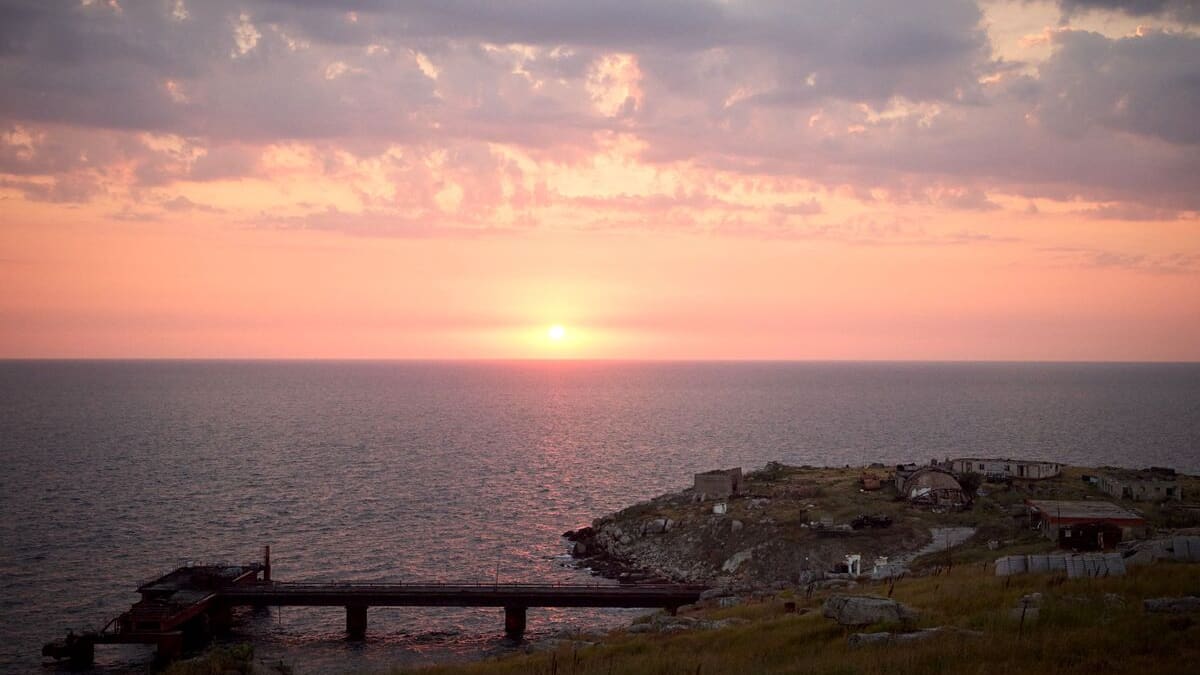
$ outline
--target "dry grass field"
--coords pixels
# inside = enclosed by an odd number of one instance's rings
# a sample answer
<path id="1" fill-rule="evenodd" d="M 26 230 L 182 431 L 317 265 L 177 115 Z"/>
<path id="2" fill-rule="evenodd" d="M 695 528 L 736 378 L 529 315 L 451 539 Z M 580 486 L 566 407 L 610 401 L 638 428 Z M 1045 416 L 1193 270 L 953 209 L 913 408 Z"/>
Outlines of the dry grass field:
<path id="1" fill-rule="evenodd" d="M 707 613 L 711 617 L 739 616 L 749 622 L 724 629 L 666 634 L 631 635 L 618 630 L 593 647 L 563 646 L 556 651 L 463 665 L 394 672 L 427 675 L 602 675 L 624 673 L 667 675 L 766 673 L 871 674 L 1068 673 L 1193 673 L 1200 654 L 1200 617 L 1155 615 L 1142 612 L 1142 598 L 1200 594 L 1200 565 L 1163 563 L 1136 568 L 1122 578 L 1073 580 L 1047 575 L 997 578 L 982 564 L 961 565 L 940 574 L 902 580 L 894 586 L 894 597 L 923 612 L 918 627 L 951 626 L 982 632 L 982 637 L 947 635 L 912 644 L 850 648 L 847 644 L 848 631 L 820 615 L 820 605 L 828 593 L 820 593 L 809 600 L 795 599 L 803 613 L 784 613 L 784 598 Z M 1044 594 L 1039 617 L 1022 625 L 1009 614 L 1024 595 L 1035 592 Z M 886 587 L 861 587 L 852 592 L 885 594 Z M 880 625 L 862 630 L 895 630 L 900 627 Z"/>

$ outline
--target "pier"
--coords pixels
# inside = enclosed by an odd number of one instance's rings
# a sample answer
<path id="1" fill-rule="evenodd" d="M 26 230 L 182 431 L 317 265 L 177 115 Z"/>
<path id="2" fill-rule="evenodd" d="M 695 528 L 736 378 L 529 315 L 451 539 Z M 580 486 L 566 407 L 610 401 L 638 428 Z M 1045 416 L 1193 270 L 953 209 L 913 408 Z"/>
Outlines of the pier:
<path id="1" fill-rule="evenodd" d="M 201 645 L 209 636 L 229 630 L 235 606 L 345 607 L 347 639 L 364 640 L 367 634 L 369 607 L 504 607 L 504 634 L 517 641 L 525 633 L 527 610 L 532 607 L 664 608 L 674 612 L 678 607 L 696 602 L 706 587 L 674 584 L 616 585 L 582 584 L 509 584 L 415 583 L 393 584 L 343 582 L 315 583 L 283 583 L 271 579 L 269 547 L 264 549 L 264 561 L 238 565 L 210 565 L 182 567 L 138 587 L 142 599 L 99 631 L 71 635 L 43 646 L 42 655 L 84 666 L 92 664 L 96 644 L 136 643 L 154 645 L 161 659 L 177 658 L 187 646 Z"/>

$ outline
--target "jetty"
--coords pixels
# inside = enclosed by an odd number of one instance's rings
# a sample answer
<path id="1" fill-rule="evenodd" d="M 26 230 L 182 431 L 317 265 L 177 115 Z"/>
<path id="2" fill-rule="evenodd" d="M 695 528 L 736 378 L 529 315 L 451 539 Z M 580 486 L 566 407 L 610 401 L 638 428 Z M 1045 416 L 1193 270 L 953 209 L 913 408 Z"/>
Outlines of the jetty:
<path id="1" fill-rule="evenodd" d="M 187 648 L 200 646 L 213 635 L 228 632 L 232 623 L 232 609 L 241 606 L 261 607 L 280 606 L 344 607 L 348 640 L 364 640 L 367 632 L 367 614 L 369 607 L 503 607 L 505 635 L 519 641 L 525 632 L 529 607 L 665 608 L 673 613 L 681 606 L 696 602 L 706 587 L 697 585 L 665 584 L 602 585 L 598 584 L 462 583 L 361 583 L 353 582 L 295 583 L 279 582 L 271 579 L 270 548 L 265 546 L 262 561 L 236 565 L 203 565 L 182 567 L 137 587 L 141 599 L 98 631 L 68 635 L 43 646 L 42 656 L 68 660 L 75 666 L 91 666 L 97 644 L 144 644 L 156 646 L 159 659 L 175 659 Z"/>

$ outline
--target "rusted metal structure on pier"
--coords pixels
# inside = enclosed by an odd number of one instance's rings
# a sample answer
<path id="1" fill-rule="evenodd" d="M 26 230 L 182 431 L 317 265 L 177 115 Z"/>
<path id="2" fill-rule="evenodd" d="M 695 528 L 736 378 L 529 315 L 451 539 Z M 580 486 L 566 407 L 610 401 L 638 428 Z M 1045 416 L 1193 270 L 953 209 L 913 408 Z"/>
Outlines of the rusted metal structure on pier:
<path id="1" fill-rule="evenodd" d="M 44 646 L 42 655 L 71 661 L 78 666 L 91 664 L 96 644 L 135 643 L 156 645 L 160 658 L 170 659 L 179 655 L 188 644 L 199 644 L 213 634 L 229 630 L 234 606 L 294 606 L 345 607 L 348 640 L 366 639 L 368 607 L 503 607 L 505 635 L 518 641 L 525 632 L 528 607 L 666 608 L 674 613 L 677 608 L 697 601 L 704 586 L 668 584 L 636 585 L 468 584 L 434 583 L 379 584 L 375 583 L 282 583 L 271 580 L 269 547 L 264 549 L 264 561 L 240 565 L 185 566 L 137 588 L 143 598 L 100 631 L 68 636 Z"/>
<path id="2" fill-rule="evenodd" d="M 235 587 L 270 582 L 269 549 L 264 552 L 264 562 L 241 565 L 207 565 L 182 567 L 138 587 L 141 599 L 128 610 L 112 620 L 99 632 L 70 633 L 63 639 L 43 645 L 42 654 L 57 659 L 66 659 L 79 667 L 92 664 L 96 644 L 154 644 L 160 656 L 168 659 L 181 655 L 186 644 L 228 628 L 231 618 L 229 606 L 219 601 L 220 593 Z"/>

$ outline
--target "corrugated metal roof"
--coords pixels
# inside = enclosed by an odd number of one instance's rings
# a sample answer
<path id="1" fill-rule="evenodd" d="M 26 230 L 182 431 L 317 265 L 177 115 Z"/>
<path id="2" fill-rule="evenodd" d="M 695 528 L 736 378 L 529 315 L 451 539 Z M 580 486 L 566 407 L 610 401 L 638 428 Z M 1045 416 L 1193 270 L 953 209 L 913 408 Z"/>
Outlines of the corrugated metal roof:
<path id="1" fill-rule="evenodd" d="M 1110 520 L 1125 520 L 1144 521 L 1141 516 L 1110 502 L 1096 501 L 1027 500 L 1026 503 L 1050 519 L 1087 519 Z"/>

